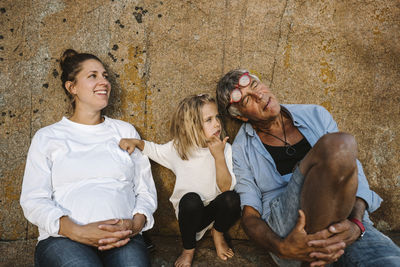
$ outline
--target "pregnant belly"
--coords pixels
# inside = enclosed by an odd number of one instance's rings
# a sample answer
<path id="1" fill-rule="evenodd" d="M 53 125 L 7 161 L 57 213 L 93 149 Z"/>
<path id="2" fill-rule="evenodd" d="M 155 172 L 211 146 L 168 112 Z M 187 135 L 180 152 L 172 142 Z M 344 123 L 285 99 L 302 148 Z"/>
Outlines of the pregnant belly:
<path id="1" fill-rule="evenodd" d="M 133 209 L 135 202 L 135 196 L 130 184 L 117 183 L 114 181 L 112 182 L 94 183 L 88 183 L 71 188 L 66 192 L 60 192 L 56 200 L 60 206 L 61 206 L 69 212 L 69 217 L 79 224 L 85 224 L 108 219 L 131 218 Z"/>

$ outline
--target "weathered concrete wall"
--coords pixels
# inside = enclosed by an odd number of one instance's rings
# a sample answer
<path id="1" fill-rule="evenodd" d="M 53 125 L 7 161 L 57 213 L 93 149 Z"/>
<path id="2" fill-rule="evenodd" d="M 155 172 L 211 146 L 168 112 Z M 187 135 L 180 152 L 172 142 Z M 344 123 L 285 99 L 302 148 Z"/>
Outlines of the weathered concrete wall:
<path id="1" fill-rule="evenodd" d="M 134 123 L 144 138 L 164 143 L 170 139 L 167 133 L 170 115 L 179 101 L 188 94 L 207 92 L 214 95 L 216 82 L 228 70 L 239 67 L 249 68 L 271 87 L 283 103 L 313 103 L 322 105 L 332 112 L 341 130 L 353 133 L 359 144 L 359 157 L 364 166 L 371 187 L 385 199 L 382 207 L 372 216 L 379 229 L 400 231 L 400 161 L 400 97 L 399 93 L 400 67 L 400 47 L 398 43 L 400 30 L 400 1 L 297 1 L 227 0 L 223 1 L 151 0 L 136 1 L 124 0 L 81 1 L 51 0 L 4 0 L 0 4 L 0 240 L 11 240 L 33 238 L 37 235 L 36 229 L 24 219 L 18 202 L 25 161 L 31 138 L 38 129 L 59 120 L 68 111 L 68 102 L 60 85 L 60 72 L 57 60 L 66 47 L 99 55 L 108 66 L 113 80 L 113 99 L 107 115 Z M 174 184 L 174 177 L 170 171 L 154 164 L 153 171 L 159 194 L 159 208 L 156 214 L 155 233 L 174 234 L 180 233 L 168 199 Z M 228 131 L 233 138 L 237 127 L 237 123 L 228 122 Z M 237 224 L 232 232 L 239 239 L 244 235 Z"/>

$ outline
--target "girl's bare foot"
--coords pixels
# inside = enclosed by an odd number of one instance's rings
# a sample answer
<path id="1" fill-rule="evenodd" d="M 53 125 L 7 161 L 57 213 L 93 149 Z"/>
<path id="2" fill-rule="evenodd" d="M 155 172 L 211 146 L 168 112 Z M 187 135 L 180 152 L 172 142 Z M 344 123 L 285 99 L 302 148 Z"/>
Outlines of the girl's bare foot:
<path id="1" fill-rule="evenodd" d="M 229 258 L 233 257 L 234 253 L 230 247 L 229 247 L 224 238 L 223 233 L 218 231 L 213 228 L 212 229 L 211 231 L 214 242 L 214 243 L 218 257 L 222 259 L 222 260 L 226 260 Z"/>
<path id="2" fill-rule="evenodd" d="M 190 267 L 192 262 L 195 250 L 194 248 L 192 249 L 183 249 L 182 253 L 181 254 L 177 259 L 175 262 L 174 266 L 177 267 Z"/>

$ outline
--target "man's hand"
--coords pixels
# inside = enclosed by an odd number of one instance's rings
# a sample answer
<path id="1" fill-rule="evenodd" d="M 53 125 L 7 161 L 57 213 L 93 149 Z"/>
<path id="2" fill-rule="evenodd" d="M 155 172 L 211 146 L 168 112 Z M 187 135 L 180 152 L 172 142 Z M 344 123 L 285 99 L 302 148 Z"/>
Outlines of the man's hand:
<path id="1" fill-rule="evenodd" d="M 320 241 L 331 238 L 334 234 L 327 229 L 313 234 L 309 234 L 305 231 L 306 219 L 303 211 L 299 209 L 299 218 L 297 223 L 293 229 L 286 238 L 283 239 L 276 235 L 262 219 L 258 211 L 249 206 L 245 206 L 243 210 L 242 223 L 244 229 L 248 236 L 261 246 L 275 254 L 281 258 L 302 261 L 309 262 L 314 266 L 321 266 L 334 261 L 342 255 L 345 246 L 344 242 L 337 244 L 336 243 L 328 248 L 311 246 L 309 242 L 317 240 Z M 326 261 L 317 259 L 311 256 L 315 252 L 320 252 L 324 254 L 329 254 Z"/>
<path id="2" fill-rule="evenodd" d="M 293 229 L 285 239 L 284 238 L 279 249 L 280 253 L 280 257 L 288 259 L 295 259 L 295 260 L 311 262 L 313 259 L 309 254 L 316 250 L 307 244 L 310 238 L 305 229 L 305 224 L 306 224 L 304 211 L 299 210 L 299 217 L 297 223 Z"/>
<path id="3" fill-rule="evenodd" d="M 332 225 L 328 228 L 314 234 L 314 235 L 319 235 L 326 238 L 320 239 L 316 236 L 314 236 L 312 240 L 308 242 L 308 245 L 313 247 L 317 249 L 317 251 L 311 253 L 310 256 L 315 259 L 311 266 L 321 266 L 335 261 L 344 253 L 344 249 L 358 239 L 361 233 L 359 228 L 357 225 L 346 219 L 338 223 Z"/>
<path id="4" fill-rule="evenodd" d="M 290 234 L 284 239 L 283 246 L 284 253 L 283 257 L 287 257 L 293 259 L 310 262 L 310 266 L 322 266 L 335 261 L 344 253 L 345 243 L 340 240 L 334 238 L 336 234 L 328 229 L 325 229 L 314 234 L 307 234 L 304 228 L 305 226 L 305 216 L 302 210 L 299 210 L 299 219 L 296 225 Z M 315 244 L 325 244 L 318 246 L 312 246 Z"/>

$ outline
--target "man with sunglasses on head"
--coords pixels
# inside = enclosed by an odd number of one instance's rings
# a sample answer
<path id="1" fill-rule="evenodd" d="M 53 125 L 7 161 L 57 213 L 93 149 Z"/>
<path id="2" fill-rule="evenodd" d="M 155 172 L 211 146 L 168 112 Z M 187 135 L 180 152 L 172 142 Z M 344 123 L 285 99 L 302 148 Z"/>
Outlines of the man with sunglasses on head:
<path id="1" fill-rule="evenodd" d="M 218 82 L 216 95 L 220 112 L 244 122 L 239 131 L 232 146 L 233 156 L 234 172 L 238 180 L 235 190 L 240 194 L 242 209 L 242 224 L 245 231 L 250 238 L 270 252 L 273 259 L 279 266 L 299 266 L 308 262 L 312 266 L 323 266 L 332 262 L 336 266 L 400 266 L 400 249 L 388 238 L 373 227 L 368 215 L 379 207 L 382 199 L 370 189 L 361 165 L 357 158 L 357 143 L 352 135 L 340 132 L 330 113 L 319 105 L 281 105 L 271 90 L 256 77 L 245 70 L 231 70 Z"/>

